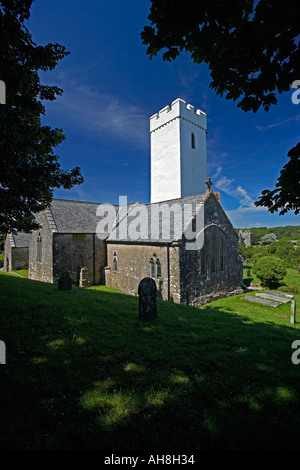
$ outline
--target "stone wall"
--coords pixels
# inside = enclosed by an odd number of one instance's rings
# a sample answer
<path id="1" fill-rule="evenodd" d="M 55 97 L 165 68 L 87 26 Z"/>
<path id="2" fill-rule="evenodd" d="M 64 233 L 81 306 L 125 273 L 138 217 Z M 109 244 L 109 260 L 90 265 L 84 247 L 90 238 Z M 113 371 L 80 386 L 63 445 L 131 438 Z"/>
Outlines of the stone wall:
<path id="1" fill-rule="evenodd" d="M 7 236 L 4 247 L 4 260 L 3 264 L 4 270 L 8 272 L 11 271 L 23 269 L 28 269 L 28 263 L 29 251 L 28 247 L 12 247 L 10 243 L 9 236 Z"/>
<path id="2" fill-rule="evenodd" d="M 150 261 L 153 260 L 156 272 L 155 279 L 158 292 L 157 298 L 165 300 L 172 300 L 175 302 L 180 302 L 179 283 L 179 247 L 162 244 L 155 245 L 136 243 L 117 243 L 107 242 L 107 266 L 105 270 L 105 281 L 106 285 L 126 293 L 133 295 L 137 295 L 139 282 L 145 277 L 151 277 Z M 161 267 L 161 276 L 157 278 L 157 259 Z"/>
<path id="3" fill-rule="evenodd" d="M 245 231 L 239 230 L 239 243 L 248 247 L 253 245 L 253 241 L 251 232 L 249 231 Z"/>
<path id="4" fill-rule="evenodd" d="M 57 282 L 64 271 L 68 272 L 72 280 L 72 284 L 79 285 L 80 273 L 81 268 L 87 267 L 87 279 L 91 285 L 104 284 L 104 268 L 106 264 L 106 248 L 103 240 L 101 240 L 93 233 L 83 234 L 53 233 L 53 282 Z"/>
<path id="5" fill-rule="evenodd" d="M 7 273 L 10 269 L 11 265 L 11 247 L 10 243 L 9 238 L 7 235 L 6 238 L 4 246 L 4 269 Z"/>
<path id="6" fill-rule="evenodd" d="M 42 212 L 36 215 L 36 222 L 40 225 L 40 229 L 32 232 L 29 245 L 29 270 L 28 277 L 31 279 L 52 283 L 53 281 L 53 252 L 52 248 L 53 240 L 53 235 L 48 222 L 45 212 Z M 40 256 L 37 251 L 41 250 Z"/>
<path id="7" fill-rule="evenodd" d="M 90 233 L 86 234 L 58 233 L 54 231 L 50 228 L 49 221 L 45 211 L 37 215 L 37 221 L 40 225 L 40 229 L 32 232 L 29 249 L 29 278 L 45 282 L 56 283 L 64 271 L 68 272 L 72 280 L 72 284 L 79 285 L 80 273 L 81 268 L 87 267 L 89 285 L 98 284 L 104 283 L 104 268 L 106 264 L 106 250 L 104 242 L 98 238 L 95 234 Z M 39 258 L 38 249 L 38 243 L 41 243 L 41 255 Z"/>
<path id="8" fill-rule="evenodd" d="M 12 262 L 11 260 L 11 271 L 15 270 L 28 269 L 28 255 L 29 251 L 28 247 L 15 247 L 11 249 Z"/>
<path id="9" fill-rule="evenodd" d="M 186 250 L 184 244 L 181 245 L 180 254 L 181 286 L 181 302 L 196 306 L 202 305 L 212 300 L 224 297 L 238 293 L 242 293 L 241 287 L 242 283 L 242 262 L 238 252 L 238 237 L 236 233 L 223 210 L 214 198 L 209 198 L 205 205 L 205 212 L 204 249 Z"/>

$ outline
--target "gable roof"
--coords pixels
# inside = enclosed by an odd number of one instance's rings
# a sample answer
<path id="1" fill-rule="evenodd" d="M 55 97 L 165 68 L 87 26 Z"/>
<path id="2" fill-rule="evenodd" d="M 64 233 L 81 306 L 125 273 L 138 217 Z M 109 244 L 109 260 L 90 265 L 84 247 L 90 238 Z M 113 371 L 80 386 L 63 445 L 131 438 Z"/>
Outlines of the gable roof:
<path id="1" fill-rule="evenodd" d="M 101 203 L 56 199 L 53 199 L 50 208 L 45 211 L 50 227 L 53 232 L 64 233 L 96 233 L 98 223 L 100 219 L 97 215 L 97 208 Z M 128 205 L 129 208 L 132 205 Z M 119 206 L 113 206 L 116 208 Z"/>
<path id="2" fill-rule="evenodd" d="M 97 233 L 97 226 L 101 218 L 97 213 L 97 208 L 103 203 L 88 202 L 58 199 L 53 199 L 50 208 L 45 211 L 52 232 L 63 233 L 95 233 L 103 239 L 107 239 L 107 241 L 135 241 L 134 236 L 130 238 L 130 233 L 126 236 L 122 237 L 119 232 L 120 226 L 120 221 L 127 217 L 127 227 L 134 227 L 140 223 L 145 229 L 143 235 L 136 240 L 142 242 L 162 242 L 167 243 L 182 239 L 184 230 L 183 222 L 190 224 L 195 217 L 196 205 L 203 205 L 208 198 L 212 195 L 218 197 L 211 191 L 207 191 L 202 194 L 153 203 L 144 205 L 139 202 L 131 204 L 121 207 L 123 216 L 119 219 L 120 211 L 119 205 L 113 205 L 116 212 L 116 218 L 113 226 L 110 232 Z M 162 229 L 161 225 L 162 215 L 159 215 L 159 209 L 166 207 L 166 212 L 162 214 L 170 219 L 169 210 L 172 211 L 172 207 L 178 209 L 182 217 L 172 217 L 171 228 L 168 227 L 169 234 L 162 233 Z M 184 205 L 190 205 L 192 209 L 189 215 L 189 220 L 183 219 L 184 209 Z"/>
<path id="3" fill-rule="evenodd" d="M 95 233 L 97 222 L 96 212 L 98 203 L 93 203 L 59 199 L 53 199 L 50 208 L 46 212 L 52 231 L 60 233 Z"/>
<path id="4" fill-rule="evenodd" d="M 122 237 L 119 232 L 120 222 L 118 222 L 107 238 L 107 241 L 119 241 L 158 242 L 168 243 L 182 239 L 184 231 L 184 223 L 191 224 L 196 212 L 196 205 L 202 205 L 213 192 L 207 192 L 202 194 L 154 203 L 143 205 L 139 203 L 133 204 L 126 214 L 127 218 L 127 225 L 129 229 L 128 237 Z M 133 229 L 139 224 L 140 236 L 137 240 L 133 237 L 130 237 L 130 225 Z M 191 211 L 188 219 L 183 219 L 184 209 L 184 205 L 191 205 Z M 167 224 L 168 222 L 166 233 L 163 232 L 162 223 L 163 214 L 168 217 Z M 172 220 L 169 224 L 170 218 L 169 211 L 172 212 L 172 208 L 178 210 L 177 216 L 172 216 Z M 162 214 L 158 215 L 160 210 L 162 210 Z"/>
<path id="5" fill-rule="evenodd" d="M 9 234 L 10 243 L 11 247 L 23 248 L 24 247 L 29 247 L 30 233 L 28 233 L 17 231 L 15 231 Z"/>

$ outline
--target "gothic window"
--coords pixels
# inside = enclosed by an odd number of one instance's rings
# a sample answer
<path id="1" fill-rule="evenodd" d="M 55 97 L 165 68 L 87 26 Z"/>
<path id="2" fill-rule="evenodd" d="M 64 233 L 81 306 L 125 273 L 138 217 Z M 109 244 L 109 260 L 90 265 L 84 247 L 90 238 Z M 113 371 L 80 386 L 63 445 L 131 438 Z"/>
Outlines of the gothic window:
<path id="1" fill-rule="evenodd" d="M 220 237 L 220 271 L 224 271 L 224 241 L 223 237 Z"/>
<path id="2" fill-rule="evenodd" d="M 192 149 L 195 149 L 195 136 L 193 132 L 191 135 L 191 145 Z"/>
<path id="3" fill-rule="evenodd" d="M 150 276 L 151 278 L 155 278 L 155 264 L 153 258 L 151 258 L 150 261 Z"/>
<path id="4" fill-rule="evenodd" d="M 117 253 L 116 250 L 113 254 L 113 267 L 114 271 L 117 271 L 118 267 L 117 257 Z"/>
<path id="5" fill-rule="evenodd" d="M 40 263 L 42 262 L 42 237 L 40 233 L 39 234 L 39 235 L 37 239 L 37 262 Z"/>
<path id="6" fill-rule="evenodd" d="M 215 268 L 215 234 L 213 234 L 211 240 L 211 273 L 214 273 L 216 269 Z"/>
<path id="7" fill-rule="evenodd" d="M 159 260 L 157 258 L 156 265 L 156 275 L 157 279 L 161 279 L 161 265 Z"/>
<path id="8" fill-rule="evenodd" d="M 161 279 L 162 276 L 161 271 L 161 264 L 155 253 L 154 253 L 151 259 L 150 260 L 150 277 L 154 279 Z"/>
<path id="9" fill-rule="evenodd" d="M 200 257 L 200 261 L 201 267 L 200 265 L 201 274 L 204 275 L 205 273 L 205 252 L 204 245 L 202 249 L 201 248 Z"/>

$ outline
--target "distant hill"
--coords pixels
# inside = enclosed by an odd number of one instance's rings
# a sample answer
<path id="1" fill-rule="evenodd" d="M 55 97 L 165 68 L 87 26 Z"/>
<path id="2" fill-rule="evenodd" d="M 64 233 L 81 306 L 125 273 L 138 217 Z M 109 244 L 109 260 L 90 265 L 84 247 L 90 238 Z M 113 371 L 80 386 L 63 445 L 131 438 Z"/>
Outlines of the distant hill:
<path id="1" fill-rule="evenodd" d="M 274 233 L 278 240 L 285 238 L 289 240 L 300 240 L 300 226 L 281 226 L 277 227 L 273 227 L 269 228 L 265 227 L 260 227 L 246 228 L 236 229 L 237 233 L 240 230 L 251 231 L 253 239 L 253 244 L 258 244 L 261 238 L 265 235 L 269 233 Z"/>

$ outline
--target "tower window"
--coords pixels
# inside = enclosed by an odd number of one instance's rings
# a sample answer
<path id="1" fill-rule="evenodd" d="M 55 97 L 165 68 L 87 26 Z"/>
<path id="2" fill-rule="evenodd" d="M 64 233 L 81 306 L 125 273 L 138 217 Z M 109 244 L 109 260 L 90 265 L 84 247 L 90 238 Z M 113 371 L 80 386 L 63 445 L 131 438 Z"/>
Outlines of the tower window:
<path id="1" fill-rule="evenodd" d="M 195 136 L 193 132 L 191 135 L 191 145 L 192 149 L 195 149 Z"/>

